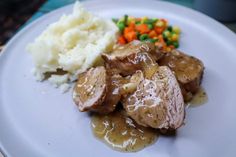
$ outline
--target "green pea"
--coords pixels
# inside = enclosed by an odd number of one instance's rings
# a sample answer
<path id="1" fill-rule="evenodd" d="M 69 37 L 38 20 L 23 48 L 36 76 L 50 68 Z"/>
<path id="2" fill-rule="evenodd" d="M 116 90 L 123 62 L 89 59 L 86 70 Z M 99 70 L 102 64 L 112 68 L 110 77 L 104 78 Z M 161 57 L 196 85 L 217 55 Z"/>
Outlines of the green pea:
<path id="1" fill-rule="evenodd" d="M 151 38 L 145 40 L 148 41 L 152 43 L 154 43 L 158 40 L 156 39 L 149 39 Z"/>
<path id="2" fill-rule="evenodd" d="M 151 19 L 147 19 L 143 22 L 146 24 L 153 24 L 153 20 Z"/>
<path id="3" fill-rule="evenodd" d="M 168 30 L 171 32 L 172 32 L 172 26 L 168 26 L 167 29 Z"/>
<path id="4" fill-rule="evenodd" d="M 170 32 L 167 30 L 165 30 L 162 34 L 164 38 L 164 39 L 168 39 L 170 36 Z"/>
<path id="5" fill-rule="evenodd" d="M 166 42 L 167 46 L 168 46 L 172 45 L 172 41 L 168 40 Z"/>
<path id="6" fill-rule="evenodd" d="M 148 24 L 148 27 L 151 31 L 153 29 L 153 25 L 152 24 Z"/>
<path id="7" fill-rule="evenodd" d="M 139 40 L 141 34 L 138 32 L 136 32 L 136 35 Z"/>
<path id="8" fill-rule="evenodd" d="M 124 17 L 121 18 L 117 20 L 119 21 L 117 23 L 125 22 L 124 21 Z"/>
<path id="9" fill-rule="evenodd" d="M 147 19 L 142 23 L 147 24 L 152 24 L 152 23 L 151 19 Z"/>
<path id="10" fill-rule="evenodd" d="M 118 21 L 117 26 L 121 32 L 124 30 L 125 26 L 124 22 L 119 22 Z"/>
<path id="11" fill-rule="evenodd" d="M 144 21 L 145 24 L 149 24 L 153 25 L 154 23 L 158 21 L 158 19 L 156 18 L 152 18 L 154 19 L 148 19 Z"/>
<path id="12" fill-rule="evenodd" d="M 147 38 L 148 40 L 148 35 L 147 34 L 143 34 L 141 35 L 140 35 L 139 39 L 142 41 L 146 40 Z"/>
<path id="13" fill-rule="evenodd" d="M 152 18 L 153 22 L 154 23 L 158 21 L 160 19 L 154 18 Z"/>
<path id="14" fill-rule="evenodd" d="M 179 43 L 177 42 L 173 42 L 174 47 L 177 48 L 179 47 Z"/>

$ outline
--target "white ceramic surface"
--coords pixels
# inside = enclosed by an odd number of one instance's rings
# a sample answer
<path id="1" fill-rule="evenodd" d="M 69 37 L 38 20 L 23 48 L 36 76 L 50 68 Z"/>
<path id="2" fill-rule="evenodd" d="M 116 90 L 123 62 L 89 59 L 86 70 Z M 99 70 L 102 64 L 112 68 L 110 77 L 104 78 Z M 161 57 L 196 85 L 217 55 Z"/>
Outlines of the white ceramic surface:
<path id="1" fill-rule="evenodd" d="M 235 92 L 236 64 L 236 36 L 229 30 L 222 25 L 204 15 L 183 7 L 172 4 L 166 2 L 129 0 L 124 1 L 114 0 L 104 0 L 102 1 L 88 1 L 84 3 L 85 7 L 89 10 L 106 18 L 119 17 L 125 14 L 137 16 L 162 17 L 169 19 L 170 23 L 180 26 L 182 30 L 180 49 L 201 59 L 204 63 L 206 68 L 203 81 L 203 85 L 209 97 L 209 101 L 205 105 L 195 108 L 191 108 L 187 110 L 186 121 L 186 125 L 180 128 L 176 137 L 160 137 L 155 144 L 136 153 L 125 153 L 114 151 L 93 137 L 90 127 L 90 120 L 86 113 L 80 113 L 72 101 L 71 95 L 71 91 L 65 94 L 61 94 L 59 90 L 49 85 L 49 82 L 37 82 L 30 72 L 33 66 L 30 55 L 25 50 L 25 46 L 44 30 L 48 24 L 56 20 L 64 13 L 71 12 L 73 6 L 68 6 L 44 16 L 21 31 L 9 42 L 0 58 L 0 147 L 8 157 L 66 157 L 64 156 L 75 157 L 81 156 L 91 157 L 95 156 L 102 157 L 116 157 L 120 156 L 135 157 L 139 156 L 146 157 L 207 157 L 211 156 L 218 157 L 227 157 L 236 156 L 236 96 Z"/>

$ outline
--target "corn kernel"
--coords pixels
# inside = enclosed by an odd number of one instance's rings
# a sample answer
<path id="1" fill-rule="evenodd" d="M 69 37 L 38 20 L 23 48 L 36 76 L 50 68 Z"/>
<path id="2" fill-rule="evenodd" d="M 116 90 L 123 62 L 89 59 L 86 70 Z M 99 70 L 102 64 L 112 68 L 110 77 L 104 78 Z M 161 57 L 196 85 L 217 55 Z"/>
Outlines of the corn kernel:
<path id="1" fill-rule="evenodd" d="M 171 51 L 171 48 L 170 47 L 166 47 L 166 51 L 169 52 Z"/>
<path id="2" fill-rule="evenodd" d="M 134 21 L 135 18 L 131 16 L 129 16 L 128 19 L 127 23 L 129 24 Z"/>
<path id="3" fill-rule="evenodd" d="M 164 22 L 160 20 L 158 20 L 155 25 L 158 27 L 163 27 L 164 26 Z"/>
<path id="4" fill-rule="evenodd" d="M 135 19 L 133 16 L 128 16 L 128 19 L 132 20 Z"/>
<path id="5" fill-rule="evenodd" d="M 177 34 L 172 34 L 171 40 L 174 41 L 178 41 L 179 37 L 179 35 Z"/>
<path id="6" fill-rule="evenodd" d="M 148 18 L 149 17 L 145 16 L 141 18 L 141 23 L 144 23 Z"/>
<path id="7" fill-rule="evenodd" d="M 163 26 L 166 27 L 168 26 L 168 21 L 164 19 L 160 20 L 163 22 Z"/>
<path id="8" fill-rule="evenodd" d="M 170 37 L 170 32 L 168 31 L 164 31 L 164 37 L 166 38 Z"/>
<path id="9" fill-rule="evenodd" d="M 171 42 L 172 40 L 172 36 L 170 36 L 167 38 L 168 39 L 166 40 Z"/>
<path id="10" fill-rule="evenodd" d="M 178 34 L 180 34 L 181 31 L 179 27 L 177 26 L 173 26 L 172 30 L 174 30 L 172 31 Z"/>
<path id="11" fill-rule="evenodd" d="M 169 23 L 167 20 L 165 23 L 165 27 L 166 27 L 170 24 Z"/>

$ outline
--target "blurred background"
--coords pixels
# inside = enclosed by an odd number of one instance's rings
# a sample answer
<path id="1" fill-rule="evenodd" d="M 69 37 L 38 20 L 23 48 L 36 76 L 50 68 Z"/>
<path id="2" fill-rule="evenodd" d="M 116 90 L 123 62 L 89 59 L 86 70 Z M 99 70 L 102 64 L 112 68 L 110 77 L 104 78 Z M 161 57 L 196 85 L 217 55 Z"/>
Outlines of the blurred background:
<path id="1" fill-rule="evenodd" d="M 0 28 L 0 50 L 14 34 L 26 25 L 41 16 L 60 7 L 70 4 L 77 0 L 0 0 L 0 23 L 1 21 Z M 224 24 L 233 31 L 236 32 L 236 0 L 164 0 L 174 3 L 195 9 L 204 13 L 218 20 Z M 86 1 L 82 0 L 80 1 Z"/>

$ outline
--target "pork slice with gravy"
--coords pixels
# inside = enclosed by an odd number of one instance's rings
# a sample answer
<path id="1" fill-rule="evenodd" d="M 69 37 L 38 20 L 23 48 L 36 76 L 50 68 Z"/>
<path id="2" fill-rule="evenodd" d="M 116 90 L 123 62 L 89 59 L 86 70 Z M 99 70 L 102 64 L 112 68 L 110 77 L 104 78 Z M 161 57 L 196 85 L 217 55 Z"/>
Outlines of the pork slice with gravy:
<path id="1" fill-rule="evenodd" d="M 191 100 L 192 96 L 197 92 L 200 86 L 204 70 L 204 66 L 202 62 L 198 59 L 196 57 L 190 56 L 184 53 L 177 50 L 173 50 L 170 52 L 165 54 L 158 62 L 159 65 L 168 66 L 174 73 L 180 85 L 185 101 L 187 101 Z"/>
<path id="2" fill-rule="evenodd" d="M 116 69 L 118 73 L 119 73 L 124 76 L 130 75 L 136 72 L 136 70 L 143 70 L 147 64 L 154 64 L 157 60 L 161 58 L 162 54 L 155 46 L 153 43 L 136 41 L 134 41 L 130 43 L 122 46 L 117 47 L 112 53 L 108 54 L 102 54 L 102 58 L 105 60 L 106 66 L 110 69 Z"/>
<path id="3" fill-rule="evenodd" d="M 109 75 L 107 71 L 104 66 L 99 66 L 101 67 L 91 68 L 85 72 L 78 75 L 78 79 L 73 92 L 73 99 L 75 103 L 78 107 L 81 112 L 87 111 L 91 111 L 106 114 L 111 112 L 115 110 L 116 106 L 119 101 L 121 96 L 119 92 L 119 83 L 122 78 L 121 76 L 117 75 Z"/>
<path id="4" fill-rule="evenodd" d="M 174 75 L 170 69 L 166 66 L 160 66 L 150 79 L 142 77 L 133 93 L 132 93 L 125 97 L 122 101 L 123 106 L 127 112 L 127 114 L 139 124 L 146 127 L 150 127 L 159 129 L 174 130 L 180 127 L 183 123 L 185 115 L 184 103 L 182 94 L 178 83 Z"/>

